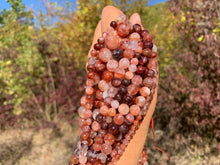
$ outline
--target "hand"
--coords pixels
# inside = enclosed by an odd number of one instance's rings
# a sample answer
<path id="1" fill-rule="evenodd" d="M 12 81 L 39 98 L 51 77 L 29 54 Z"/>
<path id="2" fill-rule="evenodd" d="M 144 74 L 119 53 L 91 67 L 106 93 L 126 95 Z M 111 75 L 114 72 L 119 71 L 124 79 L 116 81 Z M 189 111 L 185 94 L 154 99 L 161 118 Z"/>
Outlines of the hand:
<path id="1" fill-rule="evenodd" d="M 150 122 L 155 108 L 157 97 L 157 87 L 155 91 L 155 93 L 153 97 L 153 99 L 147 113 L 135 134 L 129 143 L 124 152 L 117 163 L 117 165 L 137 165 L 144 146 L 147 135 Z M 110 22 L 114 20 L 117 17 L 123 14 L 123 12 L 116 8 L 112 6 L 107 6 L 103 9 L 101 19 L 98 24 L 95 30 L 93 41 L 92 45 L 89 52 L 94 48 L 93 47 L 93 46 L 97 41 L 98 38 L 102 36 L 102 32 L 106 31 L 109 26 L 110 26 Z M 130 22 L 133 24 L 140 24 L 143 28 L 140 17 L 138 13 L 134 13 L 130 18 Z M 90 57 L 90 52 L 87 56 Z"/>

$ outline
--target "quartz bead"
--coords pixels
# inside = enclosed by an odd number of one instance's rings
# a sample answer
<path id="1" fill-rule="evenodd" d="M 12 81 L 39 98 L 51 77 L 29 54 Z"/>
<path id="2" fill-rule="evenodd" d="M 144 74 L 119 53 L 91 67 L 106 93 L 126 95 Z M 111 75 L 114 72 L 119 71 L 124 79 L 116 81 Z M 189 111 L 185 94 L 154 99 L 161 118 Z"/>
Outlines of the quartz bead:
<path id="1" fill-rule="evenodd" d="M 126 116 L 126 120 L 127 120 L 131 123 L 133 123 L 134 119 L 134 116 L 130 113 L 129 112 Z"/>
<path id="2" fill-rule="evenodd" d="M 102 137 L 98 136 L 97 135 L 94 139 L 94 142 L 97 144 L 103 144 L 103 140 L 104 141 Z"/>
<path id="3" fill-rule="evenodd" d="M 137 58 L 132 58 L 131 60 L 131 64 L 136 65 L 138 65 L 138 61 L 139 62 Z"/>
<path id="4" fill-rule="evenodd" d="M 134 56 L 134 51 L 130 49 L 125 49 L 124 54 L 123 52 L 123 56 L 129 59 L 133 58 Z"/>
<path id="5" fill-rule="evenodd" d="M 145 67 L 141 65 L 140 64 L 137 68 L 136 72 L 137 74 L 141 74 L 145 72 Z"/>
<path id="6" fill-rule="evenodd" d="M 130 85 L 129 85 L 127 89 L 129 94 L 132 95 L 136 95 L 137 94 L 139 89 L 136 85 L 132 84 Z"/>
<path id="7" fill-rule="evenodd" d="M 140 106 L 138 107 L 143 107 L 145 105 L 146 101 L 146 100 L 143 96 L 139 96 L 137 97 L 136 97 L 135 101 L 136 105 Z"/>
<path id="8" fill-rule="evenodd" d="M 110 24 L 110 26 L 114 28 L 115 30 L 117 27 L 117 22 L 116 21 L 112 21 Z"/>
<path id="9" fill-rule="evenodd" d="M 108 106 L 105 105 L 100 108 L 100 113 L 103 115 L 107 115 L 108 114 L 108 110 L 109 110 Z"/>
<path id="10" fill-rule="evenodd" d="M 142 77 L 139 75 L 135 75 L 132 79 L 132 84 L 136 85 L 137 86 L 141 85 L 143 81 Z"/>
<path id="11" fill-rule="evenodd" d="M 99 37 L 101 38 L 98 38 L 97 42 L 100 44 L 104 44 L 105 43 L 105 39 L 103 37 Z"/>
<path id="12" fill-rule="evenodd" d="M 125 74 L 125 70 L 121 68 L 117 68 L 115 71 L 114 77 L 115 76 L 117 78 L 123 78 Z"/>
<path id="13" fill-rule="evenodd" d="M 122 100 L 122 96 L 118 93 L 114 96 L 114 99 L 120 102 Z"/>
<path id="14" fill-rule="evenodd" d="M 112 53 L 109 49 L 105 48 L 102 48 L 99 53 L 99 59 L 104 62 L 107 62 L 112 59 Z"/>
<path id="15" fill-rule="evenodd" d="M 110 154 L 112 150 L 112 148 L 110 144 L 109 144 L 103 143 L 105 144 L 102 144 L 101 148 L 101 152 L 106 155 Z"/>
<path id="16" fill-rule="evenodd" d="M 142 30 L 140 25 L 139 24 L 135 24 L 134 26 L 133 24 L 133 28 L 135 32 L 140 33 L 141 33 Z"/>
<path id="17" fill-rule="evenodd" d="M 128 125 L 127 126 L 124 122 L 123 124 L 119 126 L 119 132 L 123 133 L 123 134 L 127 133 L 129 128 Z"/>
<path id="18" fill-rule="evenodd" d="M 105 80 L 101 80 L 100 82 L 99 80 L 98 86 L 101 91 L 105 91 L 108 90 L 109 86 Z"/>
<path id="19" fill-rule="evenodd" d="M 129 37 L 130 40 L 134 40 L 139 41 L 140 39 L 140 35 L 137 33 L 132 33 Z"/>
<path id="20" fill-rule="evenodd" d="M 104 71 L 106 67 L 105 64 L 98 60 L 95 62 L 95 69 L 98 71 Z"/>
<path id="21" fill-rule="evenodd" d="M 134 73 L 131 71 L 127 71 L 125 74 L 125 78 L 129 80 L 130 80 L 134 77 Z"/>
<path id="22" fill-rule="evenodd" d="M 105 135 L 104 140 L 106 144 L 110 144 L 111 145 L 114 143 L 115 139 L 114 135 L 109 133 Z"/>
<path id="23" fill-rule="evenodd" d="M 118 61 L 119 60 L 123 57 L 123 50 L 121 49 L 117 49 L 113 50 L 113 55 L 112 55 L 114 59 Z"/>
<path id="24" fill-rule="evenodd" d="M 157 52 L 157 48 L 155 44 L 154 43 L 152 50 L 153 52 Z"/>
<path id="25" fill-rule="evenodd" d="M 108 115 L 113 117 L 114 116 L 116 115 L 116 109 L 114 108 L 109 108 Z"/>
<path id="26" fill-rule="evenodd" d="M 114 77 L 113 73 L 107 70 L 105 70 L 102 74 L 102 79 L 106 81 L 106 82 L 110 82 L 113 78 Z"/>
<path id="27" fill-rule="evenodd" d="M 152 37 L 149 33 L 147 35 L 146 33 L 143 37 L 143 40 L 146 41 L 152 41 L 153 38 Z"/>
<path id="28" fill-rule="evenodd" d="M 130 105 L 132 105 L 134 100 L 133 101 L 133 97 L 130 95 L 125 95 L 123 98 L 123 103 Z"/>
<path id="29" fill-rule="evenodd" d="M 106 66 L 107 68 L 110 72 L 114 72 L 118 67 L 118 62 L 115 60 L 111 60 L 109 61 L 108 61 Z"/>
<path id="30" fill-rule="evenodd" d="M 143 48 L 147 48 L 152 49 L 153 48 L 153 44 L 152 41 L 144 41 L 143 44 Z"/>
<path id="31" fill-rule="evenodd" d="M 146 97 L 150 95 L 150 89 L 147 87 L 142 87 L 140 90 L 140 94 L 145 97 Z"/>
<path id="32" fill-rule="evenodd" d="M 127 69 L 130 63 L 128 59 L 126 58 L 122 58 L 119 62 L 119 67 L 123 69 Z"/>
<path id="33" fill-rule="evenodd" d="M 81 105 L 78 109 L 78 114 L 81 118 L 85 118 L 85 115 L 84 114 L 86 110 L 86 108 L 82 106 Z"/>
<path id="34" fill-rule="evenodd" d="M 108 95 L 109 97 L 113 97 L 117 94 L 118 90 L 118 89 L 114 87 L 110 87 L 108 91 Z"/>
<path id="35" fill-rule="evenodd" d="M 110 49 L 111 50 L 117 49 L 120 45 L 119 38 L 117 36 L 113 35 L 108 35 L 105 40 L 106 44 L 106 47 Z"/>
<path id="36" fill-rule="evenodd" d="M 111 83 L 114 87 L 117 87 L 121 85 L 121 80 L 117 78 L 114 78 Z"/>
<path id="37" fill-rule="evenodd" d="M 118 126 L 114 123 L 110 123 L 108 126 L 108 132 L 114 135 L 116 135 L 118 132 Z"/>
<path id="38" fill-rule="evenodd" d="M 92 124 L 92 130 L 97 131 L 99 131 L 101 128 L 100 124 L 96 121 L 95 120 Z"/>
<path id="39" fill-rule="evenodd" d="M 124 79 L 120 82 L 124 85 L 127 86 L 131 84 L 131 80 L 129 79 Z"/>
<path id="40" fill-rule="evenodd" d="M 154 84 L 154 80 L 152 78 L 148 77 L 144 79 L 143 84 L 147 87 L 151 88 Z"/>
<path id="41" fill-rule="evenodd" d="M 126 104 L 120 104 L 118 110 L 122 115 L 124 115 L 128 114 L 129 110 L 129 106 Z"/>
<path id="42" fill-rule="evenodd" d="M 103 98 L 103 92 L 101 90 L 97 90 L 96 93 L 96 98 L 100 100 Z"/>
<path id="43" fill-rule="evenodd" d="M 127 48 L 132 50 L 136 50 L 138 47 L 138 41 L 136 40 L 130 40 Z"/>
<path id="44" fill-rule="evenodd" d="M 97 44 L 94 44 L 94 49 L 96 50 L 100 50 L 101 49 L 101 45 L 99 43 L 95 43 Z"/>
<path id="45" fill-rule="evenodd" d="M 119 102 L 117 100 L 113 100 L 111 103 L 111 107 L 117 109 L 119 106 Z"/>
<path id="46" fill-rule="evenodd" d="M 140 107 L 137 105 L 132 105 L 130 108 L 130 113 L 135 116 L 137 116 L 140 112 Z"/>
<path id="47" fill-rule="evenodd" d="M 121 37 L 126 37 L 130 32 L 130 25 L 128 23 L 124 22 L 122 24 L 121 22 L 118 26 L 118 30 L 117 28 L 118 32 L 118 35 Z"/>
<path id="48" fill-rule="evenodd" d="M 132 63 L 129 67 L 129 71 L 134 72 L 136 72 L 137 68 L 137 66 L 133 64 Z"/>
<path id="49" fill-rule="evenodd" d="M 85 93 L 89 95 L 92 95 L 94 91 L 94 89 L 92 87 L 88 86 L 87 86 L 85 90 Z"/>
<path id="50" fill-rule="evenodd" d="M 143 50 L 142 53 L 143 55 L 149 58 L 151 58 L 152 54 L 152 53 L 151 49 L 147 48 Z"/>
<path id="51" fill-rule="evenodd" d="M 114 116 L 114 120 L 115 124 L 120 125 L 124 122 L 124 116 L 121 114 L 117 114 Z M 120 106 L 119 105 L 119 107 L 120 107 Z"/>
<path id="52" fill-rule="evenodd" d="M 101 149 L 101 144 L 94 143 L 93 145 L 93 149 L 96 151 L 100 151 Z"/>

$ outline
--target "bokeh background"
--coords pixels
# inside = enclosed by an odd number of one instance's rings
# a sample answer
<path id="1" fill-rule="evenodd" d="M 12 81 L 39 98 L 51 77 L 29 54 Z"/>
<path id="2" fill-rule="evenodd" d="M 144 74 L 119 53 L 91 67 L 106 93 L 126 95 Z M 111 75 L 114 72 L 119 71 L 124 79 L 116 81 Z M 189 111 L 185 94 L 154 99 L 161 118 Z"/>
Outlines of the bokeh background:
<path id="1" fill-rule="evenodd" d="M 148 164 L 153 165 L 220 165 L 220 159 L 220 104 L 220 7 L 220 2 L 216 0 L 171 0 L 164 2 L 164 0 L 140 0 L 136 1 L 126 0 L 70 0 L 66 1 L 56 0 L 47 1 L 19 0 L 0 0 L 0 165 L 63 165 L 67 164 L 74 150 L 77 138 L 77 108 L 79 104 L 79 99 L 83 93 L 85 78 L 85 66 L 95 27 L 100 18 L 102 9 L 107 5 L 113 5 L 117 7 L 129 16 L 136 11 L 140 14 L 144 26 L 152 34 L 158 47 L 159 56 L 160 76 L 158 98 L 155 115 L 155 140 L 156 146 L 161 148 L 169 154 L 171 161 L 153 146 L 153 138 L 150 128 L 149 131 L 147 144 Z"/>

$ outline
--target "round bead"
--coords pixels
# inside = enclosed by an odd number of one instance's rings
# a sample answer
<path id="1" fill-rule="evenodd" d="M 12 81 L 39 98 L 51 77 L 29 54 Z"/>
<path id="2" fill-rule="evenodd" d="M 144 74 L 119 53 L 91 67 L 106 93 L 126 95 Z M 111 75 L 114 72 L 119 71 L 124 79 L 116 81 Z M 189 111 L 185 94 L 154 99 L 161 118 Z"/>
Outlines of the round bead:
<path id="1" fill-rule="evenodd" d="M 145 105 L 146 101 L 145 97 L 141 96 L 137 96 L 139 97 L 136 97 L 135 101 L 136 105 L 140 106 L 138 107 L 143 107 Z"/>
<path id="2" fill-rule="evenodd" d="M 131 80 L 129 79 L 124 79 L 120 82 L 124 85 L 127 86 L 131 84 Z"/>
<path id="3" fill-rule="evenodd" d="M 128 132 L 128 128 L 129 129 L 127 124 L 123 123 L 123 124 L 119 126 L 119 132 L 123 133 L 123 134 Z"/>
<path id="4" fill-rule="evenodd" d="M 107 62 L 112 59 L 112 54 L 110 50 L 106 48 L 102 48 L 99 53 L 99 59 L 104 62 Z"/>
<path id="5" fill-rule="evenodd" d="M 138 61 L 139 62 L 137 58 L 132 58 L 131 60 L 131 64 L 138 65 Z"/>
<path id="6" fill-rule="evenodd" d="M 114 108 L 109 108 L 108 115 L 113 117 L 114 116 L 116 115 L 116 109 Z"/>
<path id="7" fill-rule="evenodd" d="M 115 71 L 114 77 L 115 76 L 117 78 L 123 78 L 125 74 L 125 70 L 121 68 L 117 68 Z"/>
<path id="8" fill-rule="evenodd" d="M 139 41 L 140 39 L 140 35 L 137 33 L 132 33 L 129 37 L 130 40 L 134 40 Z"/>
<path id="9" fill-rule="evenodd" d="M 102 79 L 106 81 L 106 82 L 110 82 L 113 78 L 114 77 L 113 73 L 107 70 L 105 70 L 102 74 Z"/>
<path id="10" fill-rule="evenodd" d="M 114 143 L 115 139 L 114 135 L 109 133 L 105 135 L 104 140 L 106 144 L 110 144 L 111 145 Z"/>
<path id="11" fill-rule="evenodd" d="M 134 72 L 136 72 L 137 68 L 137 66 L 133 64 L 132 63 L 129 67 L 129 71 Z"/>
<path id="12" fill-rule="evenodd" d="M 94 89 L 92 87 L 88 86 L 87 86 L 85 90 L 85 93 L 89 95 L 92 95 L 94 91 Z"/>
<path id="13" fill-rule="evenodd" d="M 105 39 L 103 37 L 99 37 L 101 38 L 98 38 L 97 42 L 100 44 L 104 44 L 105 43 Z"/>
<path id="14" fill-rule="evenodd" d="M 112 21 L 110 24 L 111 27 L 115 29 L 117 26 L 117 22 L 116 21 Z"/>
<path id="15" fill-rule="evenodd" d="M 141 85 L 143 80 L 141 76 L 139 75 L 135 75 L 132 79 L 132 84 L 133 84 L 137 86 Z"/>
<path id="16" fill-rule="evenodd" d="M 100 82 L 99 80 L 98 86 L 101 91 L 105 91 L 108 90 L 109 86 L 105 80 L 101 80 Z"/>
<path id="17" fill-rule="evenodd" d="M 118 37 L 117 37 L 114 35 L 108 35 L 105 40 L 106 43 L 106 47 L 110 49 L 111 50 L 117 49 L 120 45 L 120 43 Z"/>
<path id="18" fill-rule="evenodd" d="M 140 33 L 141 33 L 141 29 L 142 30 L 140 25 L 139 24 L 135 24 L 134 26 L 133 24 L 133 28 L 135 32 Z"/>
<path id="19" fill-rule="evenodd" d="M 134 120 L 134 116 L 130 113 L 126 115 L 126 120 L 127 120 L 131 123 L 133 123 Z"/>
<path id="20" fill-rule="evenodd" d="M 129 59 L 133 58 L 134 56 L 134 51 L 130 49 L 125 49 L 124 54 L 123 52 L 123 56 Z"/>
<path id="21" fill-rule="evenodd" d="M 111 107 L 117 109 L 119 106 L 119 102 L 117 100 L 113 100 L 111 103 Z"/>
<path id="22" fill-rule="evenodd" d="M 97 131 L 99 131 L 101 128 L 100 124 L 96 121 L 95 120 L 92 124 L 92 130 Z"/>
<path id="23" fill-rule="evenodd" d="M 145 97 L 146 97 L 150 95 L 150 89 L 147 87 L 142 87 L 140 90 L 140 94 Z"/>
<path id="24" fill-rule="evenodd" d="M 103 143 L 105 144 L 102 144 L 101 148 L 101 152 L 106 155 L 110 154 L 112 150 L 112 148 L 110 144 L 109 144 Z"/>
<path id="25" fill-rule="evenodd" d="M 101 49 L 101 45 L 99 43 L 95 43 L 97 44 L 94 44 L 94 49 L 96 50 L 100 50 Z"/>
<path id="26" fill-rule="evenodd" d="M 144 41 L 143 44 L 143 48 L 147 48 L 152 49 L 153 48 L 153 44 L 152 41 Z"/>
<path id="27" fill-rule="evenodd" d="M 108 110 L 109 110 L 108 106 L 105 105 L 100 108 L 100 113 L 103 115 L 107 115 L 108 114 Z"/>
<path id="28" fill-rule="evenodd" d="M 120 104 L 118 110 L 122 115 L 124 115 L 128 114 L 129 110 L 129 106 L 126 104 Z"/>
<path id="29" fill-rule="evenodd" d="M 140 112 L 140 107 L 137 105 L 132 105 L 130 108 L 130 113 L 135 116 L 137 116 Z"/>
<path id="30" fill-rule="evenodd" d="M 128 23 L 124 22 L 122 24 L 121 22 L 118 26 L 118 30 L 117 28 L 118 32 L 118 35 L 121 37 L 126 37 L 130 32 L 130 25 Z"/>
<path id="31" fill-rule="evenodd" d="M 133 97 L 130 95 L 126 95 L 123 97 L 123 101 L 125 104 L 132 105 L 134 100 L 133 101 Z"/>
<path id="32" fill-rule="evenodd" d="M 131 71 L 127 71 L 125 74 L 125 78 L 129 80 L 130 80 L 134 77 L 134 73 Z"/>
<path id="33" fill-rule="evenodd" d="M 113 50 L 113 55 L 112 55 L 114 59 L 118 61 L 119 60 L 123 57 L 123 50 L 121 49 L 117 49 Z"/>
<path id="34" fill-rule="evenodd" d="M 129 85 L 127 89 L 129 94 L 132 95 L 136 95 L 137 94 L 139 89 L 136 85 L 132 84 L 130 85 Z"/>
<path id="35" fill-rule="evenodd" d="M 130 62 L 129 61 L 127 58 L 122 58 L 119 62 L 119 67 L 123 69 L 127 69 L 129 65 Z"/>
<path id="36" fill-rule="evenodd" d="M 111 83 L 114 87 L 117 87 L 121 85 L 121 80 L 117 78 L 114 78 Z"/>
<path id="37" fill-rule="evenodd" d="M 110 72 L 114 72 L 118 67 L 118 62 L 115 60 L 111 60 L 109 61 L 108 61 L 106 66 L 107 68 Z"/>
<path id="38" fill-rule="evenodd" d="M 121 114 L 117 114 L 114 116 L 114 120 L 115 124 L 120 125 L 124 122 L 124 116 Z M 120 107 L 120 106 L 119 105 L 119 107 Z"/>

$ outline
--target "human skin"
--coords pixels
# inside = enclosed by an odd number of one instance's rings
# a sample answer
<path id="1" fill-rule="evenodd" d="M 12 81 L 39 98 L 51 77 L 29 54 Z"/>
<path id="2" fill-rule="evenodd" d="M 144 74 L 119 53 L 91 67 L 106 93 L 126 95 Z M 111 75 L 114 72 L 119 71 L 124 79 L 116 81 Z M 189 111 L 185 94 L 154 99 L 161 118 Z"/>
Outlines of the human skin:
<path id="1" fill-rule="evenodd" d="M 158 88 L 156 86 L 155 92 L 153 96 L 153 99 L 147 112 L 146 115 L 140 125 L 133 137 L 130 141 L 124 152 L 120 158 L 116 165 L 137 165 L 145 143 L 147 135 L 150 122 L 155 108 L 157 97 L 157 90 Z M 114 20 L 117 17 L 123 14 L 123 12 L 116 8 L 112 6 L 106 6 L 102 11 L 101 19 L 97 25 L 94 35 L 92 45 L 89 52 L 93 49 L 93 45 L 96 43 L 98 38 L 102 36 L 102 32 L 106 31 L 109 26 L 110 26 L 110 22 Z M 130 22 L 133 24 L 140 24 L 143 28 L 140 17 L 138 13 L 134 13 L 130 18 Z M 90 57 L 90 53 L 88 53 L 88 57 Z"/>

